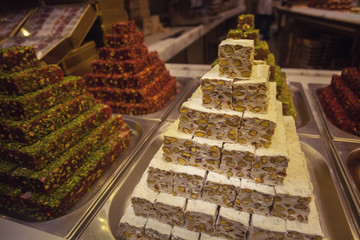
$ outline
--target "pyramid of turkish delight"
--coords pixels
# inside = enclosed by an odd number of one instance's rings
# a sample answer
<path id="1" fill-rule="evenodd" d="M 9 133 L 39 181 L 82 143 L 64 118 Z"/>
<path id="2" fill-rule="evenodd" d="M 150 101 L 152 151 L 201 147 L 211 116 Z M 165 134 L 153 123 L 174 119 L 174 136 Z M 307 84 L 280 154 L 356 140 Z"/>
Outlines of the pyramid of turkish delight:
<path id="1" fill-rule="evenodd" d="M 48 65 L 44 62 L 37 59 L 33 47 L 15 47 L 0 50 L 0 157 L 0 211 L 5 214 L 32 220 L 42 220 L 55 218 L 66 214 L 95 180 L 100 177 L 110 164 L 129 144 L 130 136 L 130 130 L 120 114 L 113 117 L 110 107 L 96 102 L 95 98 L 85 90 L 84 78 L 72 76 L 65 77 L 61 69 L 56 65 Z"/>
<path id="2" fill-rule="evenodd" d="M 218 50 L 219 63 L 201 78 L 201 85 L 186 102 L 181 105 L 179 117 L 163 135 L 163 144 L 151 161 L 131 197 L 131 202 L 119 223 L 119 237 L 127 239 L 169 238 L 178 239 L 322 239 L 323 235 L 313 193 L 313 187 L 307 167 L 307 161 L 301 147 L 293 116 L 284 116 L 282 103 L 276 100 L 276 82 L 269 82 L 270 67 L 266 62 L 253 59 L 255 46 L 253 39 L 226 39 L 220 43 Z"/>
<path id="3" fill-rule="evenodd" d="M 141 115 L 155 112 L 163 108 L 175 95 L 177 91 L 176 79 L 170 75 L 165 66 L 164 61 L 160 60 L 156 51 L 148 52 L 147 46 L 144 43 L 143 33 L 138 31 L 133 21 L 113 23 L 113 33 L 105 35 L 105 46 L 99 49 L 99 53 L 100 59 L 93 61 L 91 73 L 86 75 L 85 79 L 87 90 L 94 94 L 96 99 L 110 106 L 114 112 L 131 115 Z"/>

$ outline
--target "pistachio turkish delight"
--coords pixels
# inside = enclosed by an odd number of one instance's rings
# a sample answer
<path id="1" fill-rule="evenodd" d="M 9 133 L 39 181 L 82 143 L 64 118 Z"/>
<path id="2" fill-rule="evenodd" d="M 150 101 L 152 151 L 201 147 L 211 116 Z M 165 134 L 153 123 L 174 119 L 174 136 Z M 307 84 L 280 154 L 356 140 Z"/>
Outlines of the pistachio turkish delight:
<path id="1" fill-rule="evenodd" d="M 157 214 L 157 219 L 161 222 L 165 223 L 172 226 L 183 226 L 185 222 L 184 215 L 187 200 L 185 198 L 177 196 L 177 197 L 170 194 L 164 193 L 160 193 L 157 197 L 155 205 L 156 206 Z"/>
<path id="2" fill-rule="evenodd" d="M 276 240 L 286 239 L 286 224 L 285 220 L 280 218 L 269 216 L 265 216 L 261 215 L 253 214 L 251 220 L 251 225 L 249 237 L 248 239 L 251 240 L 272 239 L 278 239 Z"/>
<path id="3" fill-rule="evenodd" d="M 200 200 L 195 200 L 189 199 L 186 208 L 185 213 L 186 229 L 197 232 L 204 233 L 211 235 L 214 235 L 216 218 L 218 214 L 218 207 L 216 204 L 207 202 Z"/>
<path id="4" fill-rule="evenodd" d="M 182 227 L 174 226 L 172 230 L 171 240 L 188 240 L 199 239 L 200 235 L 201 234 L 193 231 L 190 231 Z"/>
<path id="5" fill-rule="evenodd" d="M 0 49 L 0 71 L 6 71 L 11 72 L 16 71 L 20 71 L 26 68 L 28 68 L 36 66 L 39 62 L 38 58 L 37 60 L 35 49 L 32 47 L 24 46 L 21 46 L 17 47 L 12 47 L 8 48 Z"/>
<path id="6" fill-rule="evenodd" d="M 216 228 L 215 235 L 219 237 L 223 237 L 227 239 L 241 239 L 245 240 L 246 238 L 247 232 L 250 226 L 249 227 L 250 218 L 250 214 L 243 212 L 235 211 L 234 209 L 225 207 L 220 207 L 219 213 L 216 222 Z"/>
<path id="7" fill-rule="evenodd" d="M 133 240 L 144 239 L 144 228 L 148 220 L 145 218 L 140 216 L 136 216 L 131 205 L 129 205 L 126 210 L 126 211 L 120 220 L 118 231 L 118 235 L 122 238 Z"/>
<path id="8" fill-rule="evenodd" d="M 169 239 L 171 235 L 172 229 L 172 228 L 170 225 L 162 223 L 155 219 L 151 218 L 150 217 L 147 221 L 147 222 L 144 229 L 144 235 L 146 239 Z"/>
<path id="9" fill-rule="evenodd" d="M 206 139 L 194 136 L 190 150 L 191 150 L 191 154 L 189 160 L 189 165 L 204 169 L 204 170 L 217 171 L 219 168 L 222 145 L 223 145 L 222 142 L 208 139 Z"/>
<path id="10" fill-rule="evenodd" d="M 102 47 L 98 49 L 100 59 L 107 60 L 115 61 L 119 61 L 138 58 L 142 56 L 147 54 L 148 52 L 147 46 L 142 43 L 138 43 L 140 44 L 136 44 L 119 48 Z"/>

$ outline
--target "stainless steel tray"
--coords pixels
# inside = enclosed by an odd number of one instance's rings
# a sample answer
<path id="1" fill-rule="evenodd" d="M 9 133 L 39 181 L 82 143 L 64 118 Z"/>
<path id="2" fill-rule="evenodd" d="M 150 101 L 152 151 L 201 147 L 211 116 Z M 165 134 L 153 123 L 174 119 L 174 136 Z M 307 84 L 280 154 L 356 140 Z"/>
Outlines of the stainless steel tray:
<path id="1" fill-rule="evenodd" d="M 153 120 L 160 121 L 164 120 L 171 111 L 177 106 L 178 102 L 182 102 L 185 92 L 187 92 L 189 86 L 193 84 L 194 78 L 178 77 L 176 78 L 177 82 L 177 86 L 179 91 L 174 99 L 170 102 L 162 109 L 154 113 L 143 115 L 138 115 L 132 116 L 135 118 L 148 119 Z M 123 116 L 129 116 L 124 114 L 123 114 Z"/>
<path id="2" fill-rule="evenodd" d="M 57 236 L 64 238 L 68 238 L 76 232 L 78 226 L 80 226 L 82 222 L 87 220 L 92 211 L 96 210 L 100 198 L 107 190 L 116 176 L 116 175 L 121 173 L 125 166 L 131 162 L 131 158 L 144 143 L 148 137 L 157 127 L 159 123 L 155 121 L 137 119 L 135 120 L 130 118 L 124 117 L 125 122 L 128 124 L 132 132 L 130 143 L 128 149 L 120 154 L 105 172 L 88 190 L 72 208 L 69 213 L 61 217 L 49 221 L 37 222 L 25 221 L 16 219 L 10 216 L 0 215 L 4 219 L 35 229 Z M 4 229 L 0 226 L 0 231 L 1 233 Z"/>
<path id="3" fill-rule="evenodd" d="M 356 212 L 353 217 L 357 220 L 358 224 L 358 228 L 360 229 L 360 143 L 353 143 L 340 141 L 336 141 L 332 140 L 330 145 L 335 153 L 337 162 L 344 178 L 345 183 L 350 191 L 351 198 L 353 199 L 354 205 Z"/>
<path id="4" fill-rule="evenodd" d="M 337 191 L 338 187 L 334 181 L 334 177 L 330 168 L 326 151 L 320 139 L 304 137 L 301 137 L 301 143 L 307 159 L 310 170 L 311 177 L 314 183 L 314 190 L 316 197 L 316 202 L 319 209 L 319 213 L 324 232 L 328 240 L 347 239 L 353 239 L 352 231 L 349 224 L 342 204 L 342 200 L 339 196 Z M 129 202 L 133 190 L 154 155 L 161 145 L 164 131 L 169 127 L 170 122 L 164 122 L 157 133 L 142 150 L 138 152 L 134 158 L 133 165 L 122 177 L 114 190 L 94 218 L 84 230 L 79 239 L 117 239 L 118 224 Z"/>
<path id="5" fill-rule="evenodd" d="M 360 142 L 360 137 L 342 130 L 336 126 L 334 125 L 329 121 L 328 120 L 320 102 L 319 97 L 319 90 L 324 87 L 328 86 L 328 84 L 308 84 L 308 85 L 311 90 L 317 104 L 317 106 L 322 117 L 323 123 L 324 121 L 325 128 L 331 139 L 346 141 L 355 142 Z"/>
<path id="6" fill-rule="evenodd" d="M 308 102 L 303 88 L 301 83 L 299 82 L 290 82 L 292 81 L 288 82 L 288 87 L 290 90 L 292 94 L 294 105 L 297 112 L 297 117 L 296 121 L 297 133 L 301 135 L 314 135 L 319 136 L 319 131 L 316 124 L 314 117 L 311 111 L 309 110 L 311 109 Z"/>

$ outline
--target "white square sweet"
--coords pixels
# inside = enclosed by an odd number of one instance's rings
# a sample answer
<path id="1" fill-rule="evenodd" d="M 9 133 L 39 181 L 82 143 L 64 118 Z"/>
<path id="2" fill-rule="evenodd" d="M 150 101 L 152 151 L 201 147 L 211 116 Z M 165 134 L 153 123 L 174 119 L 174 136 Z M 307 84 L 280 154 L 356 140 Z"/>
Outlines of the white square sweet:
<path id="1" fill-rule="evenodd" d="M 190 231 L 182 227 L 174 226 L 172 230 L 171 240 L 198 240 L 200 236 L 200 233 L 194 232 L 195 231 Z"/>
<path id="2" fill-rule="evenodd" d="M 216 223 L 216 228 L 215 235 L 220 237 L 224 237 L 228 239 L 246 239 L 246 235 L 249 228 L 249 226 L 250 214 L 249 214 L 245 212 L 240 212 L 235 210 L 231 208 L 221 207 L 219 211 L 218 217 Z"/>
<path id="3" fill-rule="evenodd" d="M 227 238 L 218 237 L 216 236 L 212 236 L 207 234 L 201 233 L 200 240 L 223 240 Z"/>
<path id="4" fill-rule="evenodd" d="M 218 174 L 219 173 L 209 172 L 205 181 L 205 184 L 203 188 L 202 195 L 202 199 L 205 201 L 211 202 L 221 206 L 230 207 L 234 206 L 234 201 L 241 182 L 239 178 L 227 178 L 226 176 Z"/>
<path id="5" fill-rule="evenodd" d="M 201 199 L 201 193 L 202 189 L 206 176 L 206 172 L 205 170 L 190 166 L 175 165 L 174 170 L 174 174 L 175 176 L 174 181 L 173 196 L 181 196 L 185 198 L 192 199 Z"/>
<path id="6" fill-rule="evenodd" d="M 235 78 L 240 79 L 245 78 L 249 78 L 251 74 L 252 70 L 252 62 L 254 58 L 254 40 L 244 39 L 231 39 L 229 38 L 224 40 L 219 44 L 218 49 L 219 63 L 220 67 L 219 74 L 221 76 L 225 76 L 231 78 Z"/>
<path id="7" fill-rule="evenodd" d="M 158 220 L 150 218 L 147 222 L 145 226 L 144 234 L 147 239 L 169 239 L 171 235 L 172 229 L 172 227 L 171 226 L 158 221 Z"/>
<path id="8" fill-rule="evenodd" d="M 134 240 L 140 239 L 144 239 L 144 228 L 147 222 L 146 218 L 140 216 L 136 216 L 133 209 L 131 205 L 129 205 L 126 209 L 126 210 L 123 216 L 121 217 L 119 225 L 119 236 L 122 238 Z"/>
<path id="9" fill-rule="evenodd" d="M 216 217 L 218 213 L 218 206 L 215 204 L 207 202 L 200 200 L 194 200 L 190 199 L 188 201 L 185 213 L 186 228 L 191 231 L 205 233 L 210 235 L 214 235 Z"/>
<path id="10" fill-rule="evenodd" d="M 237 144 L 225 143 L 222 150 L 222 156 L 219 173 L 225 173 L 227 177 L 232 177 L 249 178 L 252 166 L 252 163 L 254 160 L 255 147 L 251 145 L 243 145 Z"/>
<path id="11" fill-rule="evenodd" d="M 221 141 L 207 139 L 194 136 L 192 143 L 191 151 L 191 155 L 189 161 L 189 165 L 201 168 L 205 170 L 212 170 L 210 171 L 218 170 L 220 162 L 222 143 Z"/>
<path id="12" fill-rule="evenodd" d="M 296 132 L 295 121 L 290 115 L 289 117 L 284 117 L 284 120 L 290 160 L 289 161 L 287 171 L 287 176 L 284 180 L 282 185 L 275 185 L 275 189 L 276 195 L 273 209 L 271 214 L 275 216 L 285 218 L 291 221 L 295 220 L 301 222 L 307 222 L 308 218 L 307 217 L 310 211 L 309 203 L 311 202 L 312 194 L 312 186 L 307 169 L 305 164 L 306 160 L 304 154 L 301 149 L 301 146 Z"/>
<path id="13" fill-rule="evenodd" d="M 239 193 L 236 198 L 234 207 L 240 211 L 245 211 L 249 213 L 254 213 L 264 215 L 269 215 L 270 211 L 270 207 L 272 206 L 274 200 L 275 192 L 274 187 L 262 184 L 255 183 L 250 180 L 246 179 L 242 179 Z"/>
<path id="14" fill-rule="evenodd" d="M 286 239 L 286 224 L 285 220 L 277 217 L 268 216 L 264 216 L 255 214 L 252 215 L 251 223 L 251 227 L 249 236 L 249 240 L 253 240 L 274 239 Z"/>
<path id="15" fill-rule="evenodd" d="M 173 188 L 174 174 L 173 168 L 177 165 L 175 165 L 171 163 L 165 162 L 163 159 L 163 153 L 162 148 L 160 148 L 151 161 L 148 168 L 148 173 L 147 184 L 149 188 L 155 191 L 170 193 L 172 193 Z"/>
<path id="16" fill-rule="evenodd" d="M 162 222 L 168 224 L 172 226 L 176 225 L 181 227 L 184 223 L 184 213 L 186 205 L 186 200 L 185 198 L 173 196 L 172 194 L 162 193 L 160 193 L 157 198 L 155 204 L 157 212 L 157 219 Z"/>

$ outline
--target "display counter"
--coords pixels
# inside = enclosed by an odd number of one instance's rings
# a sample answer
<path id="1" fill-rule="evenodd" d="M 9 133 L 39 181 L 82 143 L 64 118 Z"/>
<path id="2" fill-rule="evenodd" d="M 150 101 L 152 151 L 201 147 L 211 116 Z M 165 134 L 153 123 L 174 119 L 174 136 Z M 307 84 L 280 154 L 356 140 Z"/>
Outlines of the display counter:
<path id="1" fill-rule="evenodd" d="M 186 101 L 200 84 L 200 78 L 210 69 L 210 65 L 166 64 L 166 66 L 172 75 L 178 79 L 179 92 L 176 98 L 164 109 L 154 115 L 130 116 L 125 117 L 135 135 L 136 140 L 131 143 L 129 151 L 119 158 L 126 158 L 119 166 L 115 164 L 108 174 L 104 179 L 100 179 L 101 186 L 89 190 L 87 194 L 96 193 L 86 200 L 82 207 L 77 206 L 68 214 L 58 219 L 36 223 L 15 220 L 4 216 L 0 220 L 0 233 L 8 239 L 35 239 L 115 239 L 117 234 L 119 221 L 126 207 L 130 201 L 130 196 L 135 186 L 162 142 L 163 133 L 178 117 L 181 104 Z M 298 113 L 296 124 L 302 147 L 308 162 L 310 175 L 312 179 L 321 221 L 326 238 L 330 240 L 334 239 L 359 239 L 359 204 L 351 187 L 351 179 L 347 178 L 342 159 L 346 162 L 349 156 L 339 155 L 336 150 L 338 145 L 350 144 L 355 149 L 360 149 L 360 140 L 355 138 L 345 140 L 332 137 L 329 133 L 328 127 L 317 101 L 315 87 L 311 84 L 329 85 L 332 74 L 338 74 L 338 71 L 293 69 L 282 69 L 287 75 L 287 82 L 292 92 L 296 109 Z M 63 222 L 73 216 L 77 216 L 71 225 L 64 229 Z"/>

